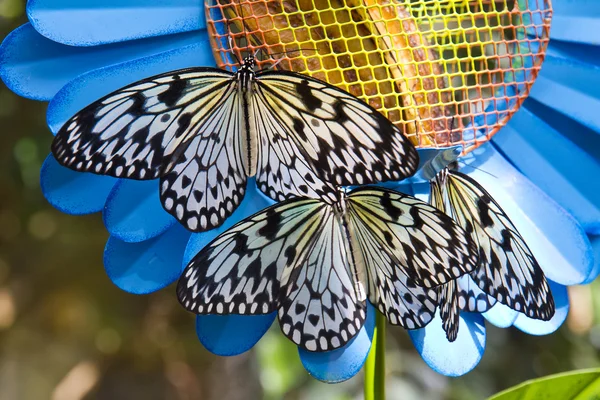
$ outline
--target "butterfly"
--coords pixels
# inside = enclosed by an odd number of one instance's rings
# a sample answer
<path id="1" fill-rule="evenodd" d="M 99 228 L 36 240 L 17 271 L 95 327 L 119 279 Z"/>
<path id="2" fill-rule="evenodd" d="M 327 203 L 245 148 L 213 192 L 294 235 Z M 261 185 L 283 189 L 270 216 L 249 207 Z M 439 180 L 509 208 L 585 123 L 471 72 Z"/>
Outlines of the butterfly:
<path id="1" fill-rule="evenodd" d="M 297 345 L 309 351 L 326 351 L 341 347 L 355 336 L 364 324 L 367 298 L 393 324 L 412 329 L 423 327 L 431 321 L 437 306 L 436 287 L 473 270 L 477 262 L 476 247 L 465 231 L 449 217 L 425 202 L 404 194 L 384 188 L 363 186 L 350 191 L 338 190 L 338 200 L 333 203 L 302 197 L 290 199 L 265 209 L 247 218 L 223 233 L 198 253 L 187 265 L 177 285 L 178 300 L 186 309 L 197 314 L 267 314 L 277 311 L 280 327 L 284 334 Z"/>
<path id="2" fill-rule="evenodd" d="M 440 315 L 449 340 L 454 340 L 458 331 L 458 310 L 485 312 L 497 301 L 534 319 L 547 320 L 551 319 L 555 311 L 555 304 L 547 281 L 541 268 L 520 234 L 500 206 L 481 185 L 468 176 L 457 171 L 452 168 L 443 169 L 430 183 L 431 194 L 430 203 L 439 209 L 446 212 L 462 227 L 467 231 L 478 248 L 479 262 L 477 268 L 466 277 L 438 288 L 438 293 L 440 300 Z"/>
<path id="3" fill-rule="evenodd" d="M 403 179 L 414 174 L 419 163 L 417 151 L 397 127 L 372 107 L 344 91 L 320 80 L 294 72 L 269 70 L 255 71 L 255 59 L 251 56 L 244 59 L 237 72 L 205 67 L 183 69 L 151 77 L 122 88 L 89 105 L 69 119 L 59 130 L 52 144 L 52 153 L 59 163 L 74 170 L 139 180 L 160 179 L 159 190 L 163 208 L 192 231 L 204 231 L 221 225 L 233 212 L 244 197 L 247 179 L 254 176 L 261 191 L 279 202 L 294 196 L 317 197 L 335 201 L 336 195 L 331 185 L 354 185 Z"/>

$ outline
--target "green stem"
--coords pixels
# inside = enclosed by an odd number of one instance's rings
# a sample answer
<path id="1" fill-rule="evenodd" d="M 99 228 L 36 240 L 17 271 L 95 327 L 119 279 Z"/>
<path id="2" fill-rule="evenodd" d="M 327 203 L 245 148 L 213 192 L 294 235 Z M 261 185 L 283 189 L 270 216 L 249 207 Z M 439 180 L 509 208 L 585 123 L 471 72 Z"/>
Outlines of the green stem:
<path id="1" fill-rule="evenodd" d="M 365 364 L 365 371 L 364 394 L 365 400 L 385 400 L 385 332 L 386 320 L 384 315 L 376 310 L 376 324 L 370 351 Z"/>

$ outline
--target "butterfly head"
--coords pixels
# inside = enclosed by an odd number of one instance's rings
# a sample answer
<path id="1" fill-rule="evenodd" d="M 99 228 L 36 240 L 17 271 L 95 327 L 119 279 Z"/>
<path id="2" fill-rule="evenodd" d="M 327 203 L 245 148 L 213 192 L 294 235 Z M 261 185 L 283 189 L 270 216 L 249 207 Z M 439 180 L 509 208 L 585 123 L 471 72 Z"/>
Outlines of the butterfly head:
<path id="1" fill-rule="evenodd" d="M 240 90 L 248 92 L 251 90 L 251 86 L 255 76 L 254 68 L 256 64 L 254 56 L 248 56 L 244 58 L 242 63 L 236 74 L 236 78 L 240 84 Z"/>
<path id="2" fill-rule="evenodd" d="M 455 160 L 451 162 L 437 174 L 436 179 L 437 180 L 439 184 L 444 185 L 447 179 L 448 174 L 452 172 L 458 171 L 459 167 L 459 163 L 458 160 Z"/>
<path id="3" fill-rule="evenodd" d="M 240 69 L 242 70 L 249 71 L 253 71 L 256 66 L 256 60 L 254 56 L 250 55 L 250 56 L 245 57 L 242 62 Z"/>
<path id="4" fill-rule="evenodd" d="M 452 165 L 448 165 L 440 171 L 438 173 L 434 178 L 438 185 L 442 187 L 445 186 L 449 172 L 454 170 L 456 170 L 450 166 Z"/>

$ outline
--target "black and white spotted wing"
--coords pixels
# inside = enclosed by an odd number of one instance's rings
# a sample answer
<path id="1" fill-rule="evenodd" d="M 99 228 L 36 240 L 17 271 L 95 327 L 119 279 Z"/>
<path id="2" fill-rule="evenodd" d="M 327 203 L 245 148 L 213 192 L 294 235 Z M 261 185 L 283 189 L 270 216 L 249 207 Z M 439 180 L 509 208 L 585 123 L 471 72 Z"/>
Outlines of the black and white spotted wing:
<path id="1" fill-rule="evenodd" d="M 458 290 L 458 285 L 457 281 L 453 280 L 438 287 L 437 291 L 439 298 L 440 317 L 442 321 L 442 326 L 446 334 L 448 341 L 452 342 L 456 340 L 459 328 L 459 319 Z"/>
<path id="2" fill-rule="evenodd" d="M 199 314 L 265 314 L 278 310 L 280 325 L 285 335 L 297 344 L 311 351 L 330 350 L 343 345 L 359 331 L 365 320 L 365 299 L 359 297 L 344 242 L 345 238 L 341 235 L 339 219 L 334 215 L 333 207 L 324 202 L 313 199 L 297 198 L 273 206 L 241 222 L 223 234 L 196 255 L 187 267 L 178 285 L 177 291 L 179 300 L 186 309 Z"/>
<path id="3" fill-rule="evenodd" d="M 301 262 L 293 269 L 288 269 L 282 280 L 285 284 L 280 293 L 278 316 L 283 333 L 294 342 L 311 351 L 328 351 L 342 346 L 358 333 L 364 323 L 366 316 L 366 305 L 363 291 L 358 286 L 356 266 L 350 260 L 350 253 L 340 220 L 333 211 L 333 207 L 328 206 L 320 227 L 312 236 L 312 242 Z"/>
<path id="4" fill-rule="evenodd" d="M 360 221 L 371 229 L 375 237 L 405 269 L 409 278 L 420 286 L 431 288 L 447 282 L 473 270 L 477 262 L 476 247 L 465 231 L 449 217 L 434 207 L 416 198 L 391 190 L 382 188 L 362 187 L 352 191 L 347 201 L 352 207 L 350 214 L 356 221 Z"/>
<path id="5" fill-rule="evenodd" d="M 257 73 L 250 101 L 253 105 L 252 110 L 264 114 L 264 118 L 252 118 L 258 137 L 267 137 L 271 145 L 283 160 L 293 161 L 300 156 L 308 167 L 326 182 L 344 186 L 401 180 L 415 173 L 419 163 L 418 154 L 414 147 L 398 128 L 380 113 L 362 101 L 335 86 L 305 75 L 287 71 L 262 71 Z M 268 188 L 270 180 L 268 176 L 261 182 Z M 311 184 L 311 179 L 307 176 L 307 183 Z"/>
<path id="6" fill-rule="evenodd" d="M 483 313 L 489 311 L 492 306 L 496 303 L 496 299 L 483 292 L 479 286 L 475 282 L 470 274 L 461 277 L 456 280 L 457 300 L 459 309 L 462 311 Z"/>
<path id="7" fill-rule="evenodd" d="M 254 72 L 254 59 L 248 56 L 236 74 L 213 68 L 191 68 L 163 74 L 134 83 L 95 102 L 72 117 L 58 132 L 52 145 L 52 152 L 59 163 L 75 170 L 133 179 L 161 179 L 160 192 L 163 206 L 190 230 L 203 231 L 220 225 L 240 203 L 244 195 L 247 177 L 256 175 L 259 188 L 272 198 L 279 200 L 296 196 L 320 197 L 330 202 L 336 200 L 332 184 L 349 185 L 401 179 L 415 173 L 418 163 L 417 151 L 397 128 L 374 109 L 341 90 L 310 77 L 289 72 Z"/>
<path id="8" fill-rule="evenodd" d="M 281 201 L 300 195 L 308 197 L 326 199 L 331 202 L 336 200 L 336 196 L 329 184 L 322 180 L 314 168 L 304 157 L 293 139 L 286 133 L 289 128 L 282 126 L 279 120 L 273 117 L 272 113 L 266 112 L 258 101 L 252 101 L 250 105 L 251 116 L 250 123 L 257 135 L 259 141 L 258 146 L 258 154 L 256 176 L 256 182 L 261 191 L 276 200 Z M 279 132 L 275 136 L 271 132 Z M 262 131 L 256 127 L 263 127 Z"/>
<path id="9" fill-rule="evenodd" d="M 442 320 L 443 329 L 445 330 L 447 339 L 451 342 L 456 340 L 459 328 L 459 312 L 461 311 L 482 313 L 488 311 L 497 301 L 482 291 L 473 280 L 470 274 L 466 274 L 457 279 L 440 286 L 437 289 L 439 300 L 440 316 Z"/>
<path id="10" fill-rule="evenodd" d="M 436 299 L 434 290 L 420 287 L 417 281 L 442 284 L 471 270 L 476 266 L 470 242 L 465 232 L 447 216 L 425 203 L 406 195 L 380 188 L 354 190 L 331 204 L 324 200 L 301 198 L 290 199 L 247 218 L 222 234 L 197 254 L 186 268 L 177 288 L 178 298 L 185 308 L 198 314 L 264 314 L 277 310 L 282 331 L 294 342 L 310 351 L 330 350 L 344 345 L 359 331 L 365 320 L 366 297 L 387 315 L 390 321 L 410 329 L 427 325 L 435 311 Z M 418 246 L 408 255 L 404 254 L 411 245 Z"/>
<path id="11" fill-rule="evenodd" d="M 366 280 L 368 284 L 367 292 L 370 301 L 388 320 L 392 325 L 400 325 L 408 329 L 420 328 L 428 324 L 434 316 L 437 304 L 437 298 L 435 290 L 420 287 L 410 279 L 403 268 L 397 268 L 401 264 L 390 252 L 383 243 L 374 236 L 372 231 L 355 213 L 349 220 L 349 229 L 355 253 L 364 266 L 361 270 L 367 273 Z"/>
<path id="12" fill-rule="evenodd" d="M 243 98 L 238 92 L 235 84 L 229 83 L 222 92 L 207 93 L 204 98 L 212 97 L 213 109 L 198 126 L 197 133 L 192 135 L 185 143 L 180 144 L 165 164 L 164 170 L 160 183 L 160 197 L 164 208 L 192 231 L 205 230 L 219 226 L 240 204 L 245 194 L 247 178 L 246 144 L 243 134 L 244 116 L 238 111 L 242 108 Z"/>
<path id="13" fill-rule="evenodd" d="M 243 131 L 242 98 L 238 92 L 234 73 L 211 68 L 193 68 L 163 74 L 138 82 L 119 90 L 88 106 L 66 122 L 57 134 L 52 145 L 52 152 L 60 163 L 75 170 L 134 179 L 150 179 L 161 178 L 160 187 L 161 200 L 165 209 L 193 231 L 206 230 L 221 224 L 242 201 L 246 184 L 246 166 L 244 138 L 239 134 Z"/>
<path id="14" fill-rule="evenodd" d="M 457 171 L 444 170 L 431 182 L 432 193 L 446 195 L 446 210 L 458 223 L 468 231 L 478 247 L 479 259 L 479 266 L 470 276 L 480 288 L 491 297 L 517 311 L 522 312 L 532 318 L 548 320 L 554 315 L 555 307 L 548 283 L 540 267 L 525 242 L 508 217 L 492 197 L 473 179 Z"/>
<path id="15" fill-rule="evenodd" d="M 171 155 L 194 134 L 198 133 L 198 128 L 220 101 L 225 93 L 231 93 L 233 73 L 212 68 L 194 68 L 165 73 L 132 84 L 116 91 L 84 108 L 67 121 L 59 131 L 52 144 L 52 151 L 59 163 L 78 171 L 135 179 L 155 179 L 161 175 L 165 158 Z M 197 112 L 201 109 L 207 109 L 202 113 Z"/>

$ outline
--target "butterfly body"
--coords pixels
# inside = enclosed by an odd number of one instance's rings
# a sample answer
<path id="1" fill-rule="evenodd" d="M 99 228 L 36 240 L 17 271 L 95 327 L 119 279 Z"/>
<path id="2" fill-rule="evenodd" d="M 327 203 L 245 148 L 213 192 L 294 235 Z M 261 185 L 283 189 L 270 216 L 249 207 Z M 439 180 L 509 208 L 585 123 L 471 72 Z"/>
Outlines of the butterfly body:
<path id="1" fill-rule="evenodd" d="M 373 108 L 340 89 L 311 77 L 287 71 L 255 70 L 254 57 L 247 57 L 236 73 L 209 67 L 192 68 L 166 73 L 142 80 L 108 95 L 85 108 L 64 124 L 53 141 L 52 151 L 59 163 L 75 170 L 132 179 L 160 179 L 160 195 L 164 208 L 192 231 L 203 231 L 220 225 L 239 205 L 245 194 L 247 178 L 255 175 L 258 188 L 274 200 L 282 201 L 297 195 L 336 201 L 334 185 L 354 185 L 401 179 L 414 174 L 418 165 L 418 153 L 400 130 Z"/>
<path id="2" fill-rule="evenodd" d="M 364 187 L 347 192 L 337 192 L 337 198 L 332 204 L 319 199 L 301 198 L 290 199 L 266 209 L 242 221 L 218 237 L 191 260 L 180 279 L 177 290 L 179 300 L 186 309 L 198 314 L 264 314 L 277 311 L 281 328 L 285 335 L 297 344 L 311 351 L 326 351 L 342 346 L 358 333 L 365 320 L 366 298 L 386 316 L 390 322 L 412 330 L 424 326 L 434 317 L 437 301 L 435 287 L 458 277 L 473 269 L 477 261 L 474 246 L 463 230 L 448 217 L 433 207 L 410 196 L 386 189 Z"/>
<path id="3" fill-rule="evenodd" d="M 251 117 L 249 113 L 248 98 L 251 95 L 253 82 L 256 76 L 254 71 L 255 65 L 255 61 L 254 57 L 248 57 L 244 59 L 242 64 L 235 74 L 235 79 L 238 83 L 238 88 L 239 98 L 241 99 L 239 113 L 243 116 L 241 130 L 246 139 L 246 157 L 244 164 L 246 165 L 247 177 L 255 177 L 257 161 L 255 156 L 258 152 L 257 147 L 257 134 L 256 130 L 251 130 L 252 124 L 250 124 Z"/>

